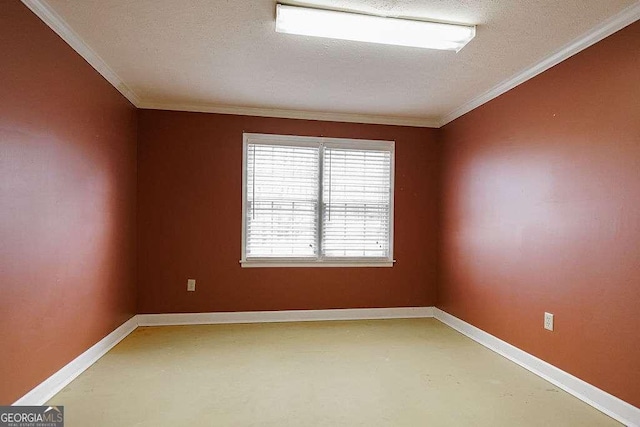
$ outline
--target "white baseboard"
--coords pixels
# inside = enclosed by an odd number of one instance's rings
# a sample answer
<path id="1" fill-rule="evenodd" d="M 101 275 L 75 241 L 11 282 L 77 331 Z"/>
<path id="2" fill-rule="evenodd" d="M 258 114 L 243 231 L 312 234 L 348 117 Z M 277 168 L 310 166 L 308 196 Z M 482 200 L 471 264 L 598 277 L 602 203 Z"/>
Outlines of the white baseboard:
<path id="1" fill-rule="evenodd" d="M 372 308 L 350 309 L 315 310 L 265 311 L 243 312 L 184 313 L 164 314 L 141 314 L 137 315 L 139 326 L 192 325 L 205 324 L 246 323 L 294 322 L 307 321 L 359 320 L 405 318 L 416 318 L 433 317 L 433 307 L 403 307 L 401 308 Z"/>
<path id="2" fill-rule="evenodd" d="M 569 393 L 618 421 L 629 426 L 640 426 L 640 409 L 586 382 L 532 355 L 487 333 L 476 327 L 437 308 L 433 308 L 435 318 L 484 346 L 512 361 Z"/>
<path id="3" fill-rule="evenodd" d="M 78 376 L 92 365 L 112 348 L 137 328 L 137 316 L 134 316 L 124 323 L 104 338 L 80 355 L 33 389 L 21 398 L 16 401 L 13 405 L 42 405 L 61 390 Z"/>

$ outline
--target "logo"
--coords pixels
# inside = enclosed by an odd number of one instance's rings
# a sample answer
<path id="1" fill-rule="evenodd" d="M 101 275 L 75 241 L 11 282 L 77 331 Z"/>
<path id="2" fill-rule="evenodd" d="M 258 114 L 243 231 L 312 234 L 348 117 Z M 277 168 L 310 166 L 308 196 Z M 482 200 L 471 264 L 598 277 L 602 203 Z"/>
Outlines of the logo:
<path id="1" fill-rule="evenodd" d="M 0 427 L 64 427 L 64 406 L 0 406 Z"/>

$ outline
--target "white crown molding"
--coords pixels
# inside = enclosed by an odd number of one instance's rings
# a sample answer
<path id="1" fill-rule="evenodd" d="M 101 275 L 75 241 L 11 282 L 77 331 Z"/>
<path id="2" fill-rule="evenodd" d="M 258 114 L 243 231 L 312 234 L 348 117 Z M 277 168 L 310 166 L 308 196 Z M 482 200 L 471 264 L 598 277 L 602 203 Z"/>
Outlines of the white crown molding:
<path id="1" fill-rule="evenodd" d="M 634 22 L 640 18 L 640 0 L 615 15 L 604 21 L 592 29 L 534 65 L 518 73 L 482 94 L 445 115 L 439 122 L 441 127 L 461 116 L 499 96 L 556 65 L 574 55 Z"/>
<path id="2" fill-rule="evenodd" d="M 73 31 L 69 25 L 49 6 L 45 0 L 22 0 L 23 3 L 82 57 L 100 74 L 126 98 L 136 107 L 140 101 L 138 97 L 134 92 L 107 64 L 96 52 L 91 49 L 77 33 Z"/>
<path id="3" fill-rule="evenodd" d="M 117 344 L 137 328 L 137 316 L 134 316 L 127 321 L 87 350 L 37 386 L 21 398 L 16 401 L 13 405 L 27 406 L 32 405 L 42 405 L 56 394 L 104 355 Z"/>
<path id="4" fill-rule="evenodd" d="M 640 426 L 640 409 L 586 382 L 486 332 L 437 308 L 433 308 L 435 318 L 484 346 L 521 366 L 611 417 L 628 426 Z"/>
<path id="5" fill-rule="evenodd" d="M 179 111 L 239 115 L 309 120 L 388 125 L 436 128 L 440 126 L 440 120 L 431 118 L 408 117 L 360 114 L 325 112 L 284 109 L 230 106 L 225 105 L 153 102 L 142 101 L 137 108 L 145 109 Z"/>
<path id="6" fill-rule="evenodd" d="M 79 54 L 137 108 L 146 109 L 210 113 L 325 121 L 435 128 L 439 128 L 472 110 L 484 104 L 532 78 L 632 23 L 640 18 L 640 0 L 608 19 L 541 61 L 509 78 L 477 97 L 453 110 L 441 118 L 427 118 L 309 111 L 285 109 L 246 107 L 210 104 L 142 101 L 134 92 L 106 63 L 97 53 L 92 50 L 44 0 L 20 0 Z"/>
<path id="7" fill-rule="evenodd" d="M 372 308 L 350 309 L 315 310 L 264 311 L 244 312 L 183 313 L 159 314 L 137 314 L 138 326 L 195 325 L 206 324 L 255 323 L 290 322 L 315 321 L 360 320 L 418 318 L 433 317 L 433 307 L 403 307 L 399 308 Z"/>

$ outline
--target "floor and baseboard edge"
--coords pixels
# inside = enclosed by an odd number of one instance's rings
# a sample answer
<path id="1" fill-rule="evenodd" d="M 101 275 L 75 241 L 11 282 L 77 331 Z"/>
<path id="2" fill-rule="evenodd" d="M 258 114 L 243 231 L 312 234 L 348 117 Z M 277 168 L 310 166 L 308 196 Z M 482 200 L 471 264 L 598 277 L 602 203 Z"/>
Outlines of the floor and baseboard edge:
<path id="1" fill-rule="evenodd" d="M 260 323 L 283 322 L 318 321 L 391 319 L 398 318 L 418 318 L 433 317 L 433 307 L 401 307 L 397 308 L 369 308 L 347 309 L 311 310 L 267 311 L 235 312 L 189 313 L 155 314 L 141 314 L 137 316 L 139 326 L 158 326 L 212 324 L 241 323 Z"/>
<path id="2" fill-rule="evenodd" d="M 156 314 L 140 314 L 132 317 L 101 340 L 16 401 L 12 405 L 41 405 L 45 403 L 131 333 L 139 326 L 195 325 L 199 324 L 256 323 L 310 321 L 391 319 L 398 318 L 420 318 L 433 317 L 433 307 L 401 307 L 399 308 L 375 308 L 320 310 L 304 310 L 249 312 L 182 313 Z"/>
<path id="3" fill-rule="evenodd" d="M 562 370 L 435 307 L 403 307 L 399 308 L 371 308 L 353 309 L 240 312 L 192 313 L 149 314 L 137 314 L 15 402 L 14 405 L 42 405 L 83 372 L 139 326 L 158 326 L 212 324 L 289 322 L 309 321 L 356 320 L 418 318 L 433 317 L 484 346 L 523 367 L 615 419 L 629 426 L 640 426 L 640 409 Z"/>
<path id="4" fill-rule="evenodd" d="M 514 362 L 604 413 L 620 422 L 629 426 L 640 426 L 640 409 L 576 377 L 472 325 L 437 308 L 433 308 L 434 317 L 445 324 L 493 351 Z"/>
<path id="5" fill-rule="evenodd" d="M 134 316 L 127 321 L 48 378 L 12 404 L 21 406 L 32 405 L 42 405 L 61 390 L 78 376 L 92 365 L 117 344 L 137 328 L 137 316 Z"/>

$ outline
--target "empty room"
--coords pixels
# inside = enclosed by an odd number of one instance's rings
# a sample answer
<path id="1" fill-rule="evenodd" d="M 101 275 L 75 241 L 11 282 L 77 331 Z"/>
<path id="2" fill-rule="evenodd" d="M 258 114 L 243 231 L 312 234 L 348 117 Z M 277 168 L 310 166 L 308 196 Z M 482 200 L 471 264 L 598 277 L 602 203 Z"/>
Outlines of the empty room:
<path id="1" fill-rule="evenodd" d="M 4 0 L 0 2 L 0 427 L 262 426 L 640 426 L 640 0 L 293 0 Z"/>

